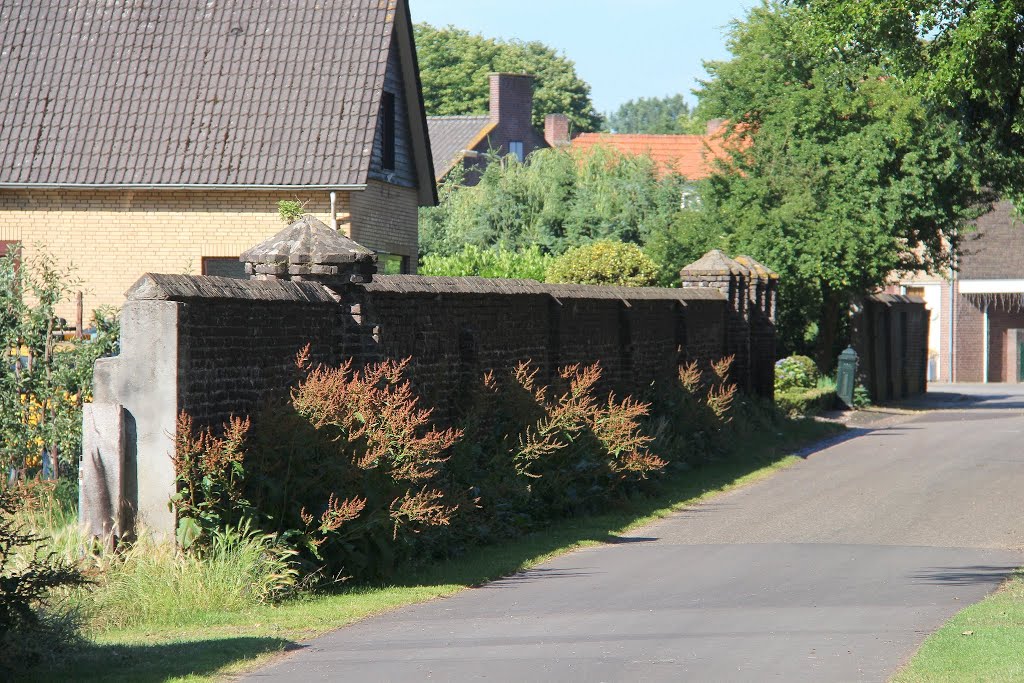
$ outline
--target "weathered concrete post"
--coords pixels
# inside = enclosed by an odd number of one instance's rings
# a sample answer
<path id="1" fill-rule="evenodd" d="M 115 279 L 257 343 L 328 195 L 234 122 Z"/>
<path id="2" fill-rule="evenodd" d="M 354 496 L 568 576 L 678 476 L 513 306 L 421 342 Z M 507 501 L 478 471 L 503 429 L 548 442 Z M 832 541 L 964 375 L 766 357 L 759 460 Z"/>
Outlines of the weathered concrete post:
<path id="1" fill-rule="evenodd" d="M 749 315 L 751 306 L 750 293 L 751 272 L 747 267 L 724 254 L 721 250 L 715 249 L 707 253 L 700 259 L 680 270 L 680 279 L 683 287 L 703 287 L 717 289 L 727 296 L 728 301 L 726 327 L 726 339 L 724 355 L 735 355 L 735 360 L 732 369 L 731 378 L 742 389 L 750 392 L 754 388 L 750 374 L 750 347 L 751 339 Z"/>

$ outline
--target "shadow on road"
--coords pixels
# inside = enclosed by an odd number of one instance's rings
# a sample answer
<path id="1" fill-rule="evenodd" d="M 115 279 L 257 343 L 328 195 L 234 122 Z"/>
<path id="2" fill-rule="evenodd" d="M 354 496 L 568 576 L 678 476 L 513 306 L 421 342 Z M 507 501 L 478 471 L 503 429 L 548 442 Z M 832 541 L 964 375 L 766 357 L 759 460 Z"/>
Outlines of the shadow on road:
<path id="1" fill-rule="evenodd" d="M 129 681 L 135 683 L 152 683 L 178 678 L 206 677 L 212 675 L 224 666 L 264 654 L 288 651 L 302 647 L 288 640 L 271 637 L 232 637 L 163 644 L 113 645 L 86 644 L 79 650 L 61 658 L 59 665 L 52 665 L 32 671 L 30 677 L 14 680 L 49 681 Z M 120 675 L 119 670 L 130 665 L 131 674 Z"/>
<path id="2" fill-rule="evenodd" d="M 987 584 L 998 585 L 1007 579 L 1019 568 L 1015 565 L 1003 566 L 992 566 L 978 565 L 976 566 L 954 567 L 936 567 L 915 574 L 910 577 L 925 583 L 937 585 L 966 585 Z"/>

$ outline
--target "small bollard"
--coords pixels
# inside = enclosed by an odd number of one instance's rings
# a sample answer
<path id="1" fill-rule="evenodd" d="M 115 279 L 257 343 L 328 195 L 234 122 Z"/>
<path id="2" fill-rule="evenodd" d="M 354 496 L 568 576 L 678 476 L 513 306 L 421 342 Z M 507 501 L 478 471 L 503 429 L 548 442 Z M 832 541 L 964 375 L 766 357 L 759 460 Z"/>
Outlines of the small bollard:
<path id="1" fill-rule="evenodd" d="M 849 347 L 840 354 L 838 361 L 837 378 L 836 382 L 837 386 L 836 390 L 839 398 L 850 410 L 854 407 L 853 400 L 855 382 L 858 360 L 858 356 L 852 347 Z"/>

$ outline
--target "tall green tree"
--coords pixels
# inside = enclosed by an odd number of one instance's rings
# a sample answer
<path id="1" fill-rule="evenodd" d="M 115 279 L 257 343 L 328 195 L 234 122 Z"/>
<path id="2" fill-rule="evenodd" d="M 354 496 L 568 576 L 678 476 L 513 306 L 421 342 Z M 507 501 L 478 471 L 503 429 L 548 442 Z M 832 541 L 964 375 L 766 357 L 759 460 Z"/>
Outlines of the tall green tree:
<path id="1" fill-rule="evenodd" d="M 954 119 L 960 126 L 961 143 L 971 149 L 967 159 L 984 183 L 1019 201 L 1024 198 L 1024 65 L 1024 3 L 1020 0 L 790 0 L 791 4 L 806 8 L 805 36 L 820 50 L 829 50 L 846 61 L 868 60 L 878 64 L 884 71 L 901 79 L 930 107 Z"/>
<path id="2" fill-rule="evenodd" d="M 605 124 L 605 129 L 611 132 L 633 134 L 699 134 L 704 132 L 705 124 L 697 119 L 682 94 L 665 97 L 640 98 L 623 103 L 615 112 L 608 115 Z"/>
<path id="3" fill-rule="evenodd" d="M 627 155 L 605 147 L 585 152 L 569 149 L 544 149 L 533 153 L 525 164 L 509 156 L 488 164 L 476 186 L 462 186 L 457 176 L 447 179 L 439 191 L 440 205 L 420 210 L 420 241 L 422 254 L 452 255 L 460 252 L 465 245 L 522 250 L 538 244 L 546 253 L 559 254 L 570 248 L 603 239 L 644 245 L 653 236 L 670 230 L 680 214 L 680 202 L 685 182 L 679 175 L 660 176 L 650 157 Z"/>
<path id="4" fill-rule="evenodd" d="M 569 117 L 575 130 L 585 132 L 597 130 L 603 121 L 590 100 L 590 86 L 578 76 L 573 62 L 542 42 L 492 39 L 450 26 L 441 29 L 422 22 L 414 27 L 426 110 L 430 116 L 487 114 L 489 102 L 489 72 L 525 73 L 535 76 L 533 124 L 542 129 L 546 114 L 564 113 Z"/>
<path id="5" fill-rule="evenodd" d="M 957 125 L 929 111 L 904 81 L 873 60 L 846 60 L 806 39 L 806 27 L 813 19 L 806 9 L 767 2 L 733 25 L 728 43 L 734 59 L 705 65 L 712 78 L 702 84 L 700 106 L 704 114 L 731 120 L 732 158 L 709 179 L 703 191 L 703 220 L 722 229 L 724 245 L 733 253 L 748 253 L 781 272 L 780 324 L 784 345 L 794 352 L 813 348 L 820 366 L 830 368 L 847 306 L 855 299 L 881 286 L 892 271 L 945 268 L 957 232 L 976 214 L 980 196 L 966 171 Z"/>

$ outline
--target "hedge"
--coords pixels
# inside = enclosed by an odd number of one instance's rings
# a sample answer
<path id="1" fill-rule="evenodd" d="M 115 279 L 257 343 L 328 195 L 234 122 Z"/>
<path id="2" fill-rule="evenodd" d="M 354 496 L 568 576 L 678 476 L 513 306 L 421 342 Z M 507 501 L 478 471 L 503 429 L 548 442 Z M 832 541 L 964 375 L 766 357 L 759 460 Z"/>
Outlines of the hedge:
<path id="1" fill-rule="evenodd" d="M 815 388 L 811 389 L 793 389 L 785 391 L 776 392 L 775 401 L 778 407 L 787 414 L 814 415 L 833 408 L 837 400 L 836 390 L 832 388 Z"/>

